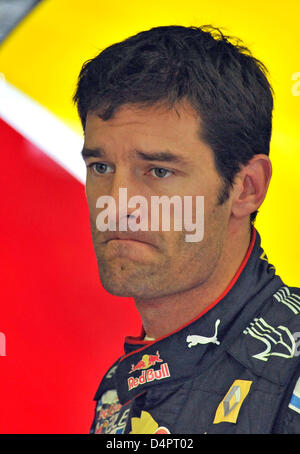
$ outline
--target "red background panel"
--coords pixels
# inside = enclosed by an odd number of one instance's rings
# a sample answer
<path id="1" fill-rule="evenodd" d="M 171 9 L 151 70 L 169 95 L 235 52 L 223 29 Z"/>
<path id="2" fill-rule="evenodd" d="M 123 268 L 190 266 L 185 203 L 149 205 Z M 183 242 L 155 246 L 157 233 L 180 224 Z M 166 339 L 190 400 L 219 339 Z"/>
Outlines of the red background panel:
<path id="1" fill-rule="evenodd" d="M 1 154 L 1 202 L 0 245 L 1 249 L 0 276 L 0 332 L 4 333 L 6 340 L 6 356 L 0 356 L 0 433 L 88 433 L 92 422 L 94 407 L 93 396 L 104 373 L 114 360 L 121 355 L 125 335 L 135 335 L 139 333 L 141 323 L 132 298 L 120 298 L 109 295 L 102 287 L 100 282 L 90 234 L 88 211 L 83 185 L 4 122 L 0 120 Z"/>

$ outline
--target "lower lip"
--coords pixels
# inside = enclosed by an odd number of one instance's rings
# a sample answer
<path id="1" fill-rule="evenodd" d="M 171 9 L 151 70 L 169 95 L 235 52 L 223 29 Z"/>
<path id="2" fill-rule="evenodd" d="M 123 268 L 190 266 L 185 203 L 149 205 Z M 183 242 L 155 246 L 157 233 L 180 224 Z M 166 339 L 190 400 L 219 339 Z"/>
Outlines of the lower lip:
<path id="1" fill-rule="evenodd" d="M 156 247 L 151 245 L 151 244 L 135 240 L 112 239 L 107 241 L 106 244 L 105 252 L 104 252 L 106 260 L 122 260 L 124 259 L 145 264 L 146 263 L 153 263 L 153 254 L 156 250 Z"/>
<path id="2" fill-rule="evenodd" d="M 143 245 L 152 246 L 151 244 L 144 242 L 136 240 L 126 239 L 110 239 L 112 240 L 108 240 L 108 243 L 112 242 L 116 242 L 130 244 L 139 244 Z"/>

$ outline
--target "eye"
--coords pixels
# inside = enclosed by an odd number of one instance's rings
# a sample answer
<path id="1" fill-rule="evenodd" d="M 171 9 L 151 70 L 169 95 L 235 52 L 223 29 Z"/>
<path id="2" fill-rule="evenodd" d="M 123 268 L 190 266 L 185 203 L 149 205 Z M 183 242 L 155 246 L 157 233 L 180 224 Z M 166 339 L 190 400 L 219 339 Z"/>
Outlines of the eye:
<path id="1" fill-rule="evenodd" d="M 163 168 L 156 167 L 152 169 L 151 168 L 150 173 L 153 172 L 154 172 L 154 177 L 162 179 L 169 176 L 174 173 L 173 172 L 167 169 Z"/>
<path id="2" fill-rule="evenodd" d="M 90 168 L 97 174 L 104 174 L 109 173 L 108 170 L 108 169 L 112 167 L 108 165 L 108 164 L 100 162 L 95 162 L 97 163 L 93 163 L 88 166 Z"/>

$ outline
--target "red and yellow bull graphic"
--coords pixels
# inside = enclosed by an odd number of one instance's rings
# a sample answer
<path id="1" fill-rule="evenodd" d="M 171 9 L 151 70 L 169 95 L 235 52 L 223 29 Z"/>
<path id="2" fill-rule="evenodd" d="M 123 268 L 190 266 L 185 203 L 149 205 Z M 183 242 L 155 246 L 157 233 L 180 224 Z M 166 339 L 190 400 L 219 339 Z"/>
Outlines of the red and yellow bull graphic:
<path id="1" fill-rule="evenodd" d="M 155 355 L 149 355 L 147 354 L 143 355 L 142 360 L 139 361 L 136 365 L 132 364 L 132 367 L 129 373 L 131 373 L 137 370 L 146 369 L 147 369 L 152 366 L 153 366 L 158 362 L 163 362 L 163 361 L 160 357 L 158 350 Z"/>
<path id="2" fill-rule="evenodd" d="M 130 369 L 129 374 L 138 370 L 142 370 L 141 376 L 137 377 L 130 377 L 128 380 L 128 387 L 129 391 L 135 388 L 140 385 L 156 380 L 159 380 L 170 377 L 169 367 L 167 363 L 163 363 L 163 361 L 160 357 L 158 350 L 155 355 L 151 355 L 145 354 L 142 358 L 136 365 L 132 364 L 131 371 Z M 162 363 L 159 370 L 154 370 L 152 366 L 156 365 L 156 363 Z"/>

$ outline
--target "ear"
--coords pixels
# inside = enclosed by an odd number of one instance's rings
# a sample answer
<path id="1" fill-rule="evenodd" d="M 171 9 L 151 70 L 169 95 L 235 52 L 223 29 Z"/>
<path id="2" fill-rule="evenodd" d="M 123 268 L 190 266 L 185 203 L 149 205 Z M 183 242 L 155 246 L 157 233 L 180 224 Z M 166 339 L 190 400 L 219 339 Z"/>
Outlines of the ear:
<path id="1" fill-rule="evenodd" d="M 232 215 L 238 218 L 248 217 L 253 212 L 257 210 L 263 202 L 266 196 L 272 174 L 272 167 L 271 162 L 268 156 L 263 154 L 257 154 L 250 160 L 248 164 L 244 166 L 236 176 L 234 183 L 232 206 Z"/>

